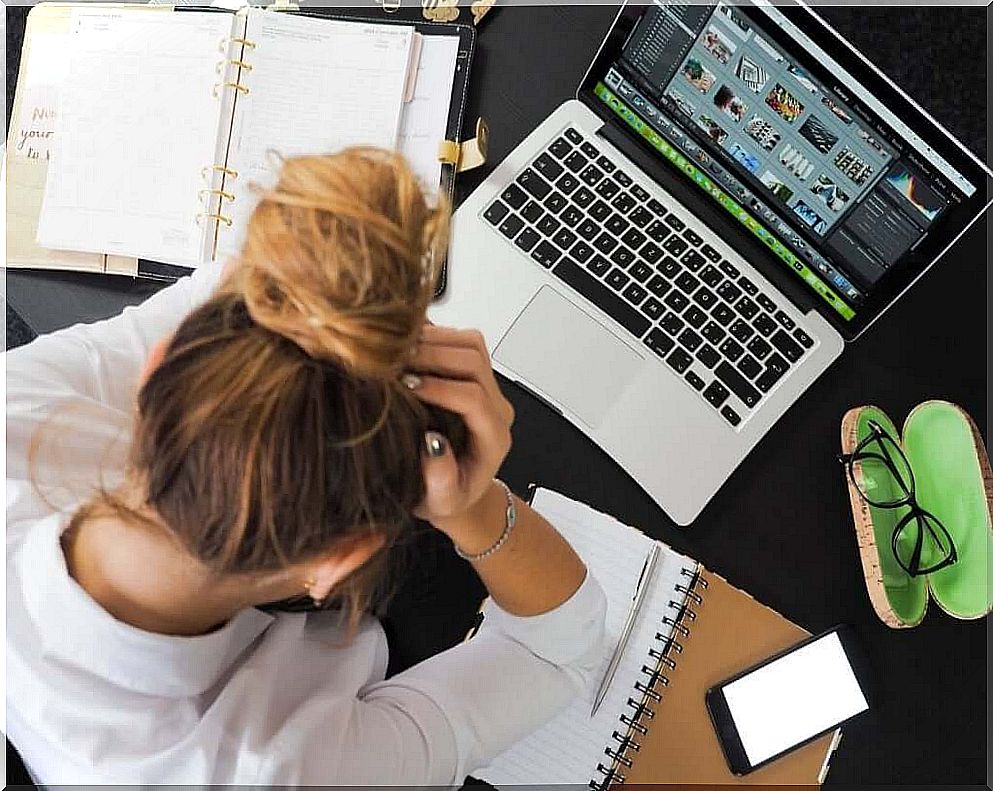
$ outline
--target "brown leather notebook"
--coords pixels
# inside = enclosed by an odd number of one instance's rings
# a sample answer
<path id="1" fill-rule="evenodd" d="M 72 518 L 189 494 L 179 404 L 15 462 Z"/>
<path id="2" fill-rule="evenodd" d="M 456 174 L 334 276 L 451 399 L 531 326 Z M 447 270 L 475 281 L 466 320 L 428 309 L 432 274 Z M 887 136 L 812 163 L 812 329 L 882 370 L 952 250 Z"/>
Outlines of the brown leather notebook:
<path id="1" fill-rule="evenodd" d="M 736 785 L 776 787 L 820 785 L 840 732 L 830 734 L 741 778 L 730 773 L 705 705 L 705 693 L 714 685 L 809 636 L 806 631 L 701 566 L 688 591 L 688 608 L 678 620 L 673 646 L 665 653 L 675 666 L 663 668 L 669 684 L 658 686 L 660 702 L 645 694 L 642 701 L 645 711 L 628 728 L 629 743 L 639 745 L 637 750 L 630 746 L 614 761 L 612 786 L 623 780 L 626 787 L 648 784 L 702 788 Z"/>

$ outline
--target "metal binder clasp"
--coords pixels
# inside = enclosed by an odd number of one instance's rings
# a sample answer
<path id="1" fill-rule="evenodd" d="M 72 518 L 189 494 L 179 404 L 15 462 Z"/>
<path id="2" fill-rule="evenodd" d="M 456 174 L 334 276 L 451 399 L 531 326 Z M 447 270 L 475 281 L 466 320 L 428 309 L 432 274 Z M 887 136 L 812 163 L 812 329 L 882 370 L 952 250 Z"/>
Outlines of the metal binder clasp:
<path id="1" fill-rule="evenodd" d="M 475 138 L 460 143 L 450 140 L 443 141 L 439 147 L 438 158 L 440 162 L 453 166 L 456 173 L 462 173 L 485 164 L 488 152 L 488 142 L 489 132 L 488 125 L 481 116 L 477 121 Z"/>

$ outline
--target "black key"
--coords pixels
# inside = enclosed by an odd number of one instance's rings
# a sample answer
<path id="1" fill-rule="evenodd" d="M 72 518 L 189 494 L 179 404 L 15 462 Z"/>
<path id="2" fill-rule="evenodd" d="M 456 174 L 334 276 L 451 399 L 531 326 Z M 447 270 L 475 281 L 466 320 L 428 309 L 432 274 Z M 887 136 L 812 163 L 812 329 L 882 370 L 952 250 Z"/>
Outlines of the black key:
<path id="1" fill-rule="evenodd" d="M 775 322 L 768 314 L 762 314 L 754 318 L 753 325 L 762 335 L 768 337 L 778 328 Z"/>
<path id="2" fill-rule="evenodd" d="M 721 326 L 727 326 L 735 317 L 733 310 L 724 303 L 720 303 L 711 310 L 711 315 Z"/>
<path id="3" fill-rule="evenodd" d="M 731 281 L 723 281 L 717 289 L 717 293 L 726 303 L 734 303 L 741 295 L 741 291 Z"/>
<path id="4" fill-rule="evenodd" d="M 589 211 L 590 215 L 596 220 L 601 222 L 612 213 L 610 206 L 602 200 L 598 200 L 590 207 Z"/>
<path id="5" fill-rule="evenodd" d="M 645 283 L 653 274 L 653 270 L 649 265 L 642 261 L 636 261 L 630 268 L 629 273 L 633 278 L 642 283 Z"/>
<path id="6" fill-rule="evenodd" d="M 791 330 L 795 328 L 795 322 L 785 313 L 782 311 L 775 313 L 775 317 L 779 324 L 787 330 Z"/>
<path id="7" fill-rule="evenodd" d="M 519 217 L 511 213 L 499 227 L 500 232 L 508 238 L 512 240 L 525 225 L 524 221 Z"/>
<path id="8" fill-rule="evenodd" d="M 651 264 L 655 265 L 663 253 L 660 247 L 652 242 L 649 242 L 641 248 L 639 255 Z"/>
<path id="9" fill-rule="evenodd" d="M 584 154 L 592 159 L 597 157 L 599 153 L 595 146 L 588 142 L 581 143 L 581 149 Z"/>
<path id="10" fill-rule="evenodd" d="M 581 134 L 571 127 L 566 129 L 564 133 L 565 137 L 569 139 L 573 143 L 577 145 L 581 144 L 583 142 L 583 138 Z"/>
<path id="11" fill-rule="evenodd" d="M 649 290 L 658 297 L 664 297 L 667 292 L 672 288 L 671 284 L 660 275 L 654 275 L 649 281 L 647 285 Z"/>
<path id="12" fill-rule="evenodd" d="M 740 288 L 747 294 L 751 296 L 756 296 L 758 293 L 758 287 L 746 277 L 742 276 L 737 282 Z"/>
<path id="13" fill-rule="evenodd" d="M 526 252 L 530 251 L 541 239 L 540 235 L 536 231 L 531 228 L 525 228 L 515 240 L 515 244 L 520 248 Z"/>
<path id="14" fill-rule="evenodd" d="M 771 344 L 791 362 L 797 362 L 803 355 L 803 350 L 784 330 L 778 330 L 770 339 Z"/>
<path id="15" fill-rule="evenodd" d="M 622 294 L 629 301 L 633 304 L 638 305 L 646 298 L 647 293 L 643 287 L 636 283 L 630 283 L 624 290 Z"/>
<path id="16" fill-rule="evenodd" d="M 674 341 L 660 330 L 655 328 L 645 337 L 644 341 L 647 346 L 660 357 L 664 357 L 675 345 Z"/>
<path id="17" fill-rule="evenodd" d="M 642 312 L 652 320 L 657 320 L 663 313 L 665 309 L 661 302 L 650 296 L 641 306 Z"/>
<path id="18" fill-rule="evenodd" d="M 599 226 L 587 217 L 576 229 L 577 233 L 586 241 L 591 241 L 600 231 Z"/>
<path id="19" fill-rule="evenodd" d="M 721 270 L 731 278 L 736 278 L 740 275 L 740 271 L 727 260 L 722 260 L 719 265 Z"/>
<path id="20" fill-rule="evenodd" d="M 762 308 L 771 313 L 777 311 L 777 306 L 768 296 L 763 293 L 756 296 L 756 300 Z"/>
<path id="21" fill-rule="evenodd" d="M 579 181 L 570 173 L 565 173 L 560 177 L 556 183 L 556 187 L 565 195 L 569 195 L 579 187 Z"/>
<path id="22" fill-rule="evenodd" d="M 705 286 L 703 286 L 694 293 L 693 300 L 703 308 L 703 309 L 708 310 L 716 303 L 718 298 L 716 296 L 712 291 Z"/>
<path id="23" fill-rule="evenodd" d="M 508 207 L 500 201 L 497 200 L 485 211 L 484 216 L 486 220 L 495 225 L 499 223 L 507 214 L 509 211 Z"/>
<path id="24" fill-rule="evenodd" d="M 588 158 L 582 154 L 579 150 L 573 150 L 564 161 L 564 165 L 573 173 L 579 173 L 588 163 Z"/>
<path id="25" fill-rule="evenodd" d="M 705 263 L 705 260 L 701 254 L 695 250 L 690 249 L 686 254 L 682 256 L 681 261 L 692 271 L 697 273 Z"/>
<path id="26" fill-rule="evenodd" d="M 631 188 L 631 192 L 637 200 L 644 202 L 649 199 L 650 195 L 647 191 L 639 185 L 633 185 Z"/>
<path id="27" fill-rule="evenodd" d="M 721 415 L 733 426 L 737 426 L 741 421 L 741 419 L 737 412 L 729 406 L 724 406 L 721 410 Z"/>
<path id="28" fill-rule="evenodd" d="M 558 230 L 561 225 L 560 221 L 556 219 L 550 214 L 546 214 L 542 220 L 536 226 L 537 230 L 545 236 L 550 237 Z"/>
<path id="29" fill-rule="evenodd" d="M 703 336 L 709 341 L 715 345 L 720 344 L 728 334 L 716 323 L 712 321 L 706 324 L 702 331 Z"/>
<path id="30" fill-rule="evenodd" d="M 627 193 L 620 193 L 613 199 L 612 204 L 617 210 L 625 214 L 637 205 L 633 197 Z"/>
<path id="31" fill-rule="evenodd" d="M 574 259 L 580 263 L 585 263 L 594 253 L 594 249 L 582 241 L 578 241 L 569 252 Z"/>
<path id="32" fill-rule="evenodd" d="M 630 228 L 621 238 L 622 242 L 633 250 L 637 250 L 646 240 L 646 236 L 635 228 Z"/>
<path id="33" fill-rule="evenodd" d="M 605 178 L 596 186 L 595 191 L 600 195 L 606 199 L 611 199 L 619 192 L 620 188 L 617 183 L 611 178 Z"/>
<path id="34" fill-rule="evenodd" d="M 642 337 L 650 326 L 650 321 L 625 302 L 592 276 L 571 261 L 563 260 L 553 270 L 552 272 L 637 337 Z"/>
<path id="35" fill-rule="evenodd" d="M 647 227 L 646 232 L 655 242 L 661 243 L 665 241 L 665 239 L 671 235 L 671 230 L 666 227 L 662 222 L 655 220 Z"/>
<path id="36" fill-rule="evenodd" d="M 607 259 L 600 255 L 595 255 L 586 265 L 588 269 L 599 277 L 601 277 L 607 273 L 613 267 Z"/>
<path id="37" fill-rule="evenodd" d="M 549 148 L 552 154 L 559 159 L 561 159 L 568 155 L 572 148 L 572 147 L 564 138 L 559 138 L 551 144 Z"/>
<path id="38" fill-rule="evenodd" d="M 714 267 L 708 264 L 699 274 L 700 279 L 711 287 L 714 288 L 724 279 L 720 272 Z"/>
<path id="39" fill-rule="evenodd" d="M 553 245 L 547 241 L 542 241 L 531 251 L 531 257 L 542 266 L 549 268 L 561 257 L 562 253 Z"/>
<path id="40" fill-rule="evenodd" d="M 808 349 L 813 347 L 814 340 L 801 329 L 797 328 L 793 333 L 793 336 L 803 347 Z"/>
<path id="41" fill-rule="evenodd" d="M 540 200 L 546 197 L 552 190 L 551 185 L 543 178 L 534 171 L 528 168 L 516 179 L 516 183 L 522 187 L 529 193 Z"/>
<path id="42" fill-rule="evenodd" d="M 519 209 L 528 201 L 528 194 L 516 184 L 510 184 L 501 195 L 501 199 L 515 209 Z"/>
<path id="43" fill-rule="evenodd" d="M 566 228 L 562 228 L 553 238 L 552 241 L 558 246 L 564 250 L 569 249 L 576 240 L 577 238 L 576 234 Z"/>
<path id="44" fill-rule="evenodd" d="M 627 218 L 638 227 L 643 229 L 652 219 L 652 214 L 643 207 L 638 206 Z"/>
<path id="45" fill-rule="evenodd" d="M 594 165 L 588 165 L 580 175 L 580 180 L 586 184 L 592 186 L 599 182 L 604 176 L 603 172 Z"/>
<path id="46" fill-rule="evenodd" d="M 698 391 L 702 391 L 704 387 L 705 383 L 703 379 L 693 371 L 686 371 L 685 377 L 692 387 Z"/>
<path id="47" fill-rule="evenodd" d="M 738 370 L 749 379 L 754 379 L 763 369 L 760 363 L 751 356 L 746 354 L 737 364 Z"/>
<path id="48" fill-rule="evenodd" d="M 761 375 L 755 381 L 755 385 L 762 393 L 768 393 L 777 382 L 781 379 L 785 372 L 767 366 Z"/>
<path id="49" fill-rule="evenodd" d="M 663 249 L 675 256 L 679 256 L 688 249 L 687 243 L 680 237 L 673 235 L 663 243 Z"/>
<path id="50" fill-rule="evenodd" d="M 605 253 L 609 253 L 617 246 L 618 242 L 611 235 L 606 232 L 602 232 L 594 242 L 594 246 L 601 252 Z"/>
<path id="51" fill-rule="evenodd" d="M 543 201 L 543 205 L 551 212 L 557 213 L 568 204 L 567 198 L 559 192 L 553 192 Z"/>
<path id="52" fill-rule="evenodd" d="M 744 352 L 744 348 L 731 338 L 727 338 L 719 347 L 719 351 L 727 358 L 733 362 L 740 358 Z"/>
<path id="53" fill-rule="evenodd" d="M 595 195 L 585 187 L 580 187 L 576 192 L 572 194 L 571 199 L 577 205 L 584 209 L 594 201 Z"/>
<path id="54" fill-rule="evenodd" d="M 731 393 L 725 386 L 715 379 L 703 392 L 704 398 L 715 407 L 720 407 Z"/>
<path id="55" fill-rule="evenodd" d="M 532 200 L 525 207 L 521 212 L 522 217 L 531 223 L 536 223 L 544 213 L 543 207 L 538 203 Z"/>
<path id="56" fill-rule="evenodd" d="M 696 356 L 699 361 L 709 369 L 713 369 L 716 364 L 720 361 L 720 355 L 713 347 L 708 344 L 705 344 L 697 351 Z"/>
<path id="57" fill-rule="evenodd" d="M 604 224 L 605 228 L 615 235 L 620 236 L 630 227 L 628 221 L 618 214 L 614 213 Z"/>
<path id="58" fill-rule="evenodd" d="M 707 314 L 695 305 L 691 305 L 684 311 L 683 316 L 688 323 L 695 328 L 698 329 L 707 321 Z"/>
<path id="59" fill-rule="evenodd" d="M 664 300 L 666 305 L 672 309 L 680 313 L 685 309 L 688 304 L 688 298 L 680 292 L 676 290 L 672 290 Z"/>
<path id="60" fill-rule="evenodd" d="M 750 353 L 760 360 L 764 359 L 768 355 L 772 348 L 767 342 L 757 335 L 748 343 L 747 348 Z"/>
<path id="61" fill-rule="evenodd" d="M 702 244 L 703 240 L 701 236 L 691 229 L 687 228 L 682 233 L 683 238 L 687 240 L 693 247 L 698 247 Z"/>
<path id="62" fill-rule="evenodd" d="M 615 172 L 614 177 L 620 185 L 626 188 L 631 186 L 633 182 L 631 178 L 627 174 L 619 170 Z"/>
<path id="63" fill-rule="evenodd" d="M 557 162 L 547 153 L 542 153 L 533 164 L 533 168 L 547 179 L 554 180 L 563 172 L 562 166 Z"/>
<path id="64" fill-rule="evenodd" d="M 767 368 L 771 368 L 780 373 L 784 373 L 789 369 L 789 364 L 786 359 L 774 352 L 765 362 Z"/>
<path id="65" fill-rule="evenodd" d="M 597 165 L 608 174 L 613 172 L 617 167 L 608 159 L 602 155 L 597 159 Z"/>
<path id="66" fill-rule="evenodd" d="M 681 348 L 676 347 L 669 355 L 666 359 L 668 365 L 681 374 L 685 372 L 692 363 L 693 359 L 691 355 Z"/>
<path id="67" fill-rule="evenodd" d="M 734 322 L 729 329 L 730 334 L 737 340 L 742 343 L 746 342 L 755 334 L 755 330 L 747 323 L 739 319 Z"/>
<path id="68" fill-rule="evenodd" d="M 686 328 L 679 336 L 677 340 L 691 352 L 696 351 L 704 341 L 692 328 Z"/>
<path id="69" fill-rule="evenodd" d="M 569 227 L 575 227 L 584 217 L 583 213 L 576 206 L 569 206 L 561 213 L 560 217 L 561 221 Z"/>
<path id="70" fill-rule="evenodd" d="M 610 256 L 611 260 L 615 263 L 624 268 L 627 268 L 635 258 L 634 254 L 626 248 L 622 247 L 618 247 Z"/>
<path id="71" fill-rule="evenodd" d="M 715 371 L 715 375 L 748 407 L 755 407 L 762 395 L 733 367 L 728 362 L 722 362 Z"/>
<path id="72" fill-rule="evenodd" d="M 744 317 L 749 320 L 753 318 L 759 313 L 760 309 L 756 303 L 747 296 L 743 296 L 735 305 L 736 310 Z"/>
<path id="73" fill-rule="evenodd" d="M 688 272 L 684 272 L 675 279 L 675 285 L 688 295 L 692 293 L 700 284 L 696 278 Z"/>
<path id="74" fill-rule="evenodd" d="M 648 209 L 659 217 L 664 217 L 669 211 L 656 199 L 651 199 L 648 203 Z"/>
<path id="75" fill-rule="evenodd" d="M 704 244 L 701 248 L 702 254 L 710 261 L 714 263 L 719 263 L 721 259 L 721 255 L 718 251 L 708 244 Z"/>
<path id="76" fill-rule="evenodd" d="M 678 335 L 684 327 L 685 323 L 675 312 L 669 311 L 662 320 L 659 321 L 659 326 L 663 328 L 666 332 L 673 336 Z"/>
<path id="77" fill-rule="evenodd" d="M 677 231 L 682 231 L 686 227 L 684 222 L 680 218 L 673 214 L 670 214 L 666 219 L 666 223 L 672 228 Z"/>
<path id="78" fill-rule="evenodd" d="M 621 291 L 628 283 L 631 279 L 620 269 L 616 267 L 605 277 L 605 282 L 617 291 Z"/>

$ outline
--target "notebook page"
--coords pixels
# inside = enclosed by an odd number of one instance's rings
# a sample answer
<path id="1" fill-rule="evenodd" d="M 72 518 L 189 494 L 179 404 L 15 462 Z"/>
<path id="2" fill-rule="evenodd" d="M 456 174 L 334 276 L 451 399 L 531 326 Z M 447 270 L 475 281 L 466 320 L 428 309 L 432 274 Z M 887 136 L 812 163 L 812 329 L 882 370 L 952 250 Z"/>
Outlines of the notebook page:
<path id="1" fill-rule="evenodd" d="M 231 183 L 235 201 L 225 204 L 223 212 L 233 220 L 233 226 L 221 229 L 216 258 L 222 261 L 239 249 L 256 199 L 250 187 L 251 182 L 265 189 L 273 185 L 279 164 L 270 152 L 285 156 L 331 153 L 356 144 L 396 148 L 414 31 L 413 27 L 324 20 L 251 9 L 246 36 L 256 46 L 246 54 L 253 70 L 242 78 L 250 93 L 239 98 L 231 133 L 228 164 L 239 176 Z"/>
<path id="2" fill-rule="evenodd" d="M 69 63 L 59 98 L 52 158 L 49 166 L 37 237 L 42 246 L 150 258 L 192 266 L 201 262 L 205 229 L 197 223 L 202 168 L 213 161 L 220 120 L 220 103 L 212 96 L 221 39 L 231 34 L 231 15 L 201 12 L 146 14 L 83 7 L 74 11 L 67 43 Z"/>
<path id="3" fill-rule="evenodd" d="M 685 597 L 675 591 L 675 585 L 685 580 L 680 571 L 696 564 L 663 546 L 646 598 L 608 692 L 595 717 L 591 717 L 592 698 L 578 700 L 549 723 L 502 754 L 487 767 L 472 774 L 496 786 L 560 784 L 586 784 L 597 776 L 597 763 L 611 764 L 611 759 L 604 754 L 605 747 L 618 744 L 610 737 L 615 730 L 625 730 L 617 717 L 630 710 L 625 701 L 636 694 L 632 685 L 645 677 L 639 671 L 649 660 L 648 649 L 656 646 L 656 631 L 668 635 L 671 630 L 661 620 L 672 612 L 668 605 L 671 600 L 683 601 Z M 602 677 L 626 619 L 644 562 L 655 542 L 644 534 L 588 507 L 548 490 L 538 490 L 532 505 L 562 533 L 596 576 L 607 596 L 607 648 L 597 679 Z"/>

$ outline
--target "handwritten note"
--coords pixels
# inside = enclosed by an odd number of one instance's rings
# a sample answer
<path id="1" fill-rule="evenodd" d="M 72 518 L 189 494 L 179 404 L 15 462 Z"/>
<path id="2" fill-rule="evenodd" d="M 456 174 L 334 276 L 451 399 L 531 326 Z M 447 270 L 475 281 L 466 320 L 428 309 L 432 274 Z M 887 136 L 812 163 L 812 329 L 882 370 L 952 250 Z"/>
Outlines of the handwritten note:
<path id="1" fill-rule="evenodd" d="M 54 140 L 56 112 L 58 93 L 55 85 L 33 85 L 26 91 L 23 97 L 12 143 L 15 155 L 21 156 L 31 160 L 49 161 Z"/>

